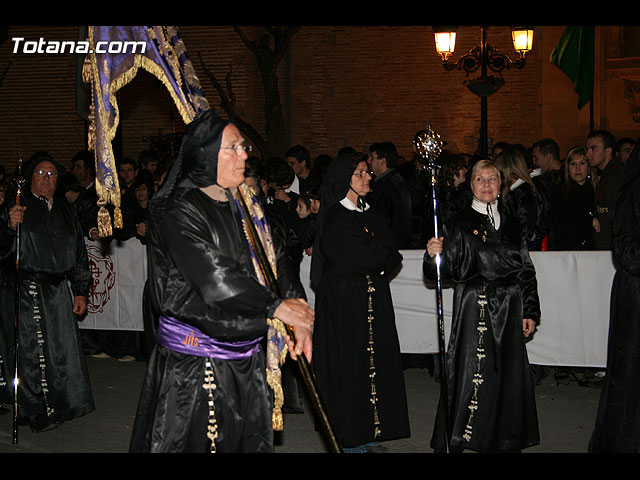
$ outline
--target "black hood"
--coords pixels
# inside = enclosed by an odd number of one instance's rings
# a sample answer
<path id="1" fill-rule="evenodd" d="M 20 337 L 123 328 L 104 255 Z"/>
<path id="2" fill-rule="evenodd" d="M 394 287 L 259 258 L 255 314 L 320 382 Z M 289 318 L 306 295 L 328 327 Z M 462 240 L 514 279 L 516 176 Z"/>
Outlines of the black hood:
<path id="1" fill-rule="evenodd" d="M 356 153 L 346 153 L 340 155 L 330 163 L 320 189 L 320 209 L 316 218 L 316 232 L 311 265 L 311 281 L 315 286 L 319 285 L 322 269 L 323 260 L 320 248 L 320 239 L 327 213 L 335 204 L 341 201 L 346 197 L 350 187 L 353 174 L 358 164 L 367 159 L 364 155 Z"/>
<path id="2" fill-rule="evenodd" d="M 223 130 L 231 122 L 221 119 L 214 110 L 209 110 L 191 124 L 183 139 L 179 155 L 181 159 L 181 174 L 178 182 L 180 186 L 192 186 L 198 188 L 206 187 L 217 183 L 218 154 L 221 144 Z"/>
<path id="3" fill-rule="evenodd" d="M 223 130 L 231 122 L 220 117 L 215 110 L 209 110 L 189 124 L 181 145 L 180 151 L 162 187 L 152 198 L 150 208 L 151 219 L 161 219 L 167 202 L 175 188 L 203 188 L 217 183 L 218 154 L 221 144 Z"/>

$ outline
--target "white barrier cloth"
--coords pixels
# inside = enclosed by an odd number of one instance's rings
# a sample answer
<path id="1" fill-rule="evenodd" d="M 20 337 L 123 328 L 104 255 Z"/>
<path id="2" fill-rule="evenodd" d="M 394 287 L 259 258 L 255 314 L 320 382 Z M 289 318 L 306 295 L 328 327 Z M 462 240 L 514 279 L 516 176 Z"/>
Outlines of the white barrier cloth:
<path id="1" fill-rule="evenodd" d="M 146 247 L 140 243 L 136 238 L 121 242 L 114 240 L 108 243 L 97 241 L 85 240 L 89 259 L 89 266 L 93 276 L 88 301 L 88 312 L 86 316 L 79 324 L 80 329 L 120 330 L 143 331 L 143 292 L 147 274 L 147 266 Z"/>

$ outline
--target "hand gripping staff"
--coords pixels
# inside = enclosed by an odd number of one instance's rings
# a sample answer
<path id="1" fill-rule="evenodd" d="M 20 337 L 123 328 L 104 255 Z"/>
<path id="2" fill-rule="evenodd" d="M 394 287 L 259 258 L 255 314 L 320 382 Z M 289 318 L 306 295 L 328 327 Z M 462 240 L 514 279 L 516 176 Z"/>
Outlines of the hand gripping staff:
<path id="1" fill-rule="evenodd" d="M 342 453 L 342 449 L 339 444 L 322 399 L 309 364 L 304 353 L 297 356 L 297 362 L 308 392 L 316 412 L 322 425 L 331 453 Z M 251 214 L 248 208 L 242 189 L 239 186 L 237 190 L 241 206 L 243 210 L 248 230 L 248 236 L 252 246 L 258 257 L 260 267 L 271 289 L 278 297 L 282 298 L 281 292 L 259 236 L 253 223 Z M 285 328 L 290 338 L 295 344 L 295 334 L 292 328 L 283 322 Z"/>
<path id="2" fill-rule="evenodd" d="M 433 132 L 430 123 L 426 130 L 422 130 L 415 135 L 413 141 L 415 149 L 425 162 L 430 172 L 431 182 L 431 197 L 433 209 L 434 233 L 435 238 L 440 238 L 439 230 L 437 184 L 437 166 L 435 161 L 441 152 L 444 142 L 440 140 L 440 135 Z M 439 252 L 435 257 L 437 276 L 436 292 L 437 302 L 438 337 L 441 368 L 441 403 L 444 412 L 443 416 L 446 448 L 449 452 L 449 410 L 448 379 L 446 367 L 446 349 L 443 310 L 443 304 L 441 270 L 441 256 Z"/>
<path id="3" fill-rule="evenodd" d="M 12 444 L 18 444 L 18 387 L 19 383 L 18 368 L 19 344 L 19 325 L 20 303 L 20 281 L 19 277 L 20 259 L 21 237 L 21 223 L 16 224 L 16 256 L 15 267 L 16 271 L 15 286 L 14 332 L 14 378 L 13 383 L 14 393 L 13 416 L 13 431 Z M 20 200 L 25 182 L 25 180 L 22 176 L 22 158 L 19 157 L 15 182 L 17 187 L 16 192 L 16 205 L 20 205 Z"/>

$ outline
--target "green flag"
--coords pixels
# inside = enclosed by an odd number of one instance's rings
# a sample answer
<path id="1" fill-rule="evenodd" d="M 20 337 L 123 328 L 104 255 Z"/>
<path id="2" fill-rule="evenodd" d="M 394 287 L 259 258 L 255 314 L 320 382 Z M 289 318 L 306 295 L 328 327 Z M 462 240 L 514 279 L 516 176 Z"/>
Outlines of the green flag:
<path id="1" fill-rule="evenodd" d="M 593 98 L 594 78 L 595 26 L 568 26 L 551 54 L 549 61 L 558 67 L 570 78 L 574 85 L 574 89 L 578 95 L 578 110 Z"/>

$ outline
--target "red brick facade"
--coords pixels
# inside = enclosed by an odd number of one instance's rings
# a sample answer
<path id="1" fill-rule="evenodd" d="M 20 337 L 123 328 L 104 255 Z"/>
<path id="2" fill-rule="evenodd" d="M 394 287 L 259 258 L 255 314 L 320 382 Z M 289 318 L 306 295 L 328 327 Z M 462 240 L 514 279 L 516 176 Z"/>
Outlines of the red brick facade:
<path id="1" fill-rule="evenodd" d="M 291 144 L 304 144 L 314 156 L 326 153 L 333 155 L 346 144 L 361 149 L 376 141 L 394 141 L 401 155 L 411 156 L 411 140 L 415 132 L 430 124 L 447 142 L 451 151 L 473 153 L 477 146 L 480 124 L 480 100 L 464 87 L 465 74 L 459 71 L 445 72 L 435 51 L 432 27 L 393 26 L 389 27 L 310 26 L 301 28 L 279 68 L 280 88 Z M 12 37 L 23 37 L 27 40 L 76 40 L 76 27 L 11 27 L 8 40 L 0 46 L 0 72 L 11 62 L 0 90 L 1 125 L 0 162 L 11 170 L 20 154 L 26 159 L 36 150 L 45 149 L 64 163 L 85 146 L 85 124 L 76 113 L 76 57 L 68 54 L 14 54 Z M 219 99 L 200 65 L 200 59 L 222 80 L 231 66 L 234 90 L 242 116 L 261 131 L 264 127 L 263 93 L 254 58 L 231 27 L 206 27 L 186 26 L 179 29 L 210 104 L 219 108 Z M 527 64 L 523 70 L 506 70 L 503 74 L 505 85 L 488 99 L 488 129 L 490 138 L 530 145 L 549 131 L 543 124 L 542 86 L 548 55 L 538 42 L 527 57 Z M 146 147 L 150 136 L 184 130 L 184 126 L 163 86 L 148 73 L 143 72 L 119 94 L 122 131 L 122 155 L 135 158 Z M 459 29 L 454 60 L 480 42 L 480 27 L 467 26 Z M 491 27 L 488 31 L 488 42 L 500 51 L 515 57 L 508 27 Z M 565 123 L 576 125 L 578 139 L 582 134 L 577 112 L 570 112 Z M 249 38 L 262 32 L 259 27 L 246 27 Z M 550 27 L 555 43 L 562 27 Z M 569 81 L 562 90 L 569 96 L 573 93 Z M 536 39 L 543 38 L 545 26 L 536 31 Z"/>

